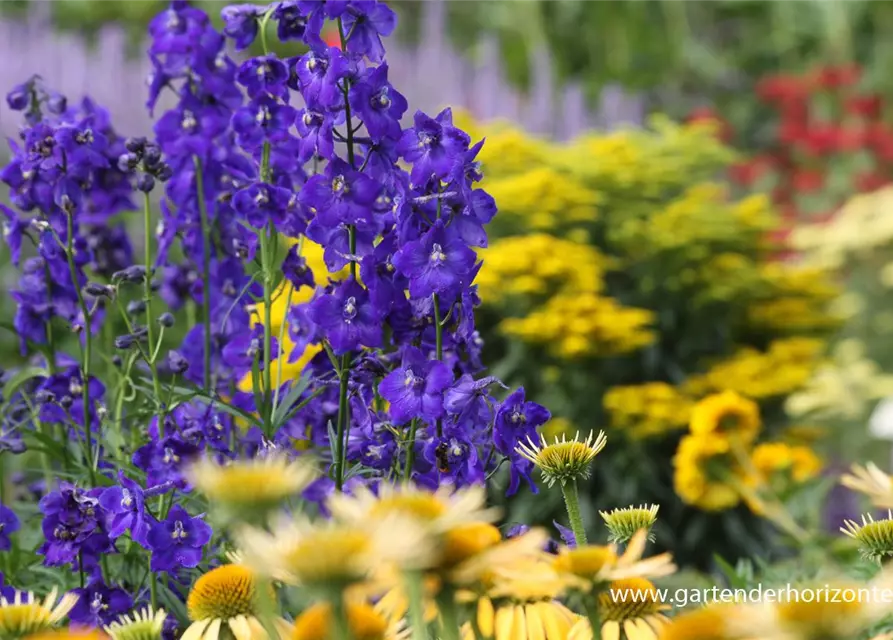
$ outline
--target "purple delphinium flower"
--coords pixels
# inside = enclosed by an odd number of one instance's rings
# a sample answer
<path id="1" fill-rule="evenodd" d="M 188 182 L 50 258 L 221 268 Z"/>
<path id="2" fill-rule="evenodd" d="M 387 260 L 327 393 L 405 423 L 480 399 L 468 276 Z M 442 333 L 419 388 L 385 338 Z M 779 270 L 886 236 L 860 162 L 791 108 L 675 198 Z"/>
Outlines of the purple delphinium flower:
<path id="1" fill-rule="evenodd" d="M 260 17 L 262 16 L 265 8 L 263 6 L 248 4 L 229 5 L 221 10 L 221 17 L 224 23 L 224 34 L 235 41 L 235 51 L 240 51 L 250 46 L 257 36 Z"/>
<path id="2" fill-rule="evenodd" d="M 371 137 L 377 139 L 386 137 L 399 139 L 402 133 L 400 120 L 409 106 L 403 95 L 396 91 L 387 79 L 388 65 L 384 63 L 379 66 L 372 68 L 357 82 L 351 85 L 349 95 L 351 107 L 362 119 Z"/>
<path id="3" fill-rule="evenodd" d="M 145 544 L 145 538 L 148 531 L 149 523 L 145 508 L 145 499 L 143 490 L 138 483 L 126 477 L 120 469 L 118 473 L 119 486 L 110 487 L 104 490 L 99 499 L 100 504 L 106 512 L 108 519 L 108 532 L 110 537 L 114 539 L 122 535 L 129 529 L 133 540 L 140 544 Z"/>
<path id="4" fill-rule="evenodd" d="M 333 286 L 333 292 L 319 295 L 309 304 L 307 314 L 310 320 L 320 327 L 336 354 L 341 355 L 357 349 L 362 346 L 373 348 L 382 346 L 382 335 L 381 316 L 370 300 L 368 292 L 352 278 Z"/>
<path id="5" fill-rule="evenodd" d="M 166 436 L 163 440 L 150 441 L 135 451 L 133 455 L 133 464 L 147 473 L 147 487 L 152 487 L 172 481 L 178 488 L 184 488 L 186 484 L 182 474 L 183 467 L 198 457 L 200 450 L 197 446 L 182 439 L 177 434 Z"/>
<path id="6" fill-rule="evenodd" d="M 95 628 L 110 624 L 121 615 L 130 611 L 134 606 L 133 598 L 122 588 L 114 586 L 110 587 L 104 584 L 101 578 L 95 577 L 85 587 L 72 590 L 72 594 L 77 595 L 78 599 L 68 616 L 71 622 L 76 624 Z"/>
<path id="7" fill-rule="evenodd" d="M 347 51 L 360 57 L 365 56 L 374 62 L 382 62 L 385 52 L 380 36 L 389 36 L 395 28 L 397 23 L 397 16 L 387 5 L 376 0 L 356 0 L 349 4 L 342 17 L 344 33 L 348 35 L 346 46 Z"/>
<path id="8" fill-rule="evenodd" d="M 277 101 L 268 95 L 260 95 L 233 114 L 232 123 L 239 145 L 244 149 L 250 151 L 260 148 L 265 141 L 274 142 L 289 137 L 288 129 L 295 120 L 295 110 L 290 106 Z"/>
<path id="9" fill-rule="evenodd" d="M 259 369 L 263 370 L 278 351 L 278 342 L 274 336 L 271 340 L 271 354 L 264 354 L 264 328 L 262 324 L 257 324 L 251 330 L 241 333 L 228 342 L 221 353 L 224 364 L 233 368 L 237 376 L 243 375 L 251 370 L 256 358 Z"/>
<path id="10" fill-rule="evenodd" d="M 334 107 L 342 101 L 341 91 L 339 85 L 340 80 L 346 76 L 349 68 L 349 63 L 341 51 L 334 47 L 319 49 L 313 49 L 298 59 L 295 64 L 297 84 L 309 108 L 323 110 Z"/>
<path id="11" fill-rule="evenodd" d="M 179 505 L 174 505 L 165 520 L 155 523 L 147 534 L 147 546 L 152 552 L 150 567 L 152 571 L 172 572 L 182 567 L 194 568 L 202 561 L 202 548 L 211 540 L 212 528 L 199 517 L 191 517 L 187 511 Z"/>
<path id="12" fill-rule="evenodd" d="M 244 217 L 250 225 L 259 229 L 264 228 L 268 222 L 272 222 L 274 226 L 278 228 L 287 222 L 289 213 L 288 209 L 292 194 L 286 189 L 258 182 L 236 192 L 233 198 L 233 205 L 236 211 Z"/>
<path id="13" fill-rule="evenodd" d="M 281 270 L 286 278 L 294 287 L 296 292 L 305 286 L 314 287 L 315 283 L 314 275 L 303 256 L 298 254 L 298 245 L 293 245 L 289 250 L 282 264 Z"/>
<path id="14" fill-rule="evenodd" d="M 44 563 L 48 566 L 60 566 L 77 562 L 88 568 L 96 567 L 100 555 L 111 550 L 111 544 L 104 528 L 106 516 L 97 498 L 103 489 L 81 490 L 68 483 L 62 482 L 59 490 L 47 494 L 40 500 L 39 507 L 44 516 L 41 524 L 45 541 L 37 552 L 45 556 Z"/>
<path id="15" fill-rule="evenodd" d="M 468 135 L 452 126 L 452 114 L 450 109 L 445 109 L 433 119 L 418 110 L 414 117 L 414 127 L 404 131 L 397 148 L 400 155 L 413 164 L 411 178 L 414 185 L 422 185 L 428 182 L 432 177 L 443 178 L 449 175 L 455 164 L 460 161 L 470 142 Z"/>
<path id="16" fill-rule="evenodd" d="M 284 98 L 287 94 L 286 82 L 289 77 L 288 69 L 285 63 L 273 54 L 263 57 L 251 58 L 242 63 L 236 75 L 236 80 L 245 87 L 248 94 L 253 100 L 264 95 L 270 95 Z"/>
<path id="17" fill-rule="evenodd" d="M 322 225 L 331 228 L 336 227 L 340 224 L 356 224 L 371 221 L 373 203 L 379 194 L 380 186 L 368 176 L 353 169 L 341 159 L 335 159 L 326 168 L 325 173 L 311 177 L 302 188 L 299 199 L 315 216 Z"/>
<path id="18" fill-rule="evenodd" d="M 476 254 L 438 220 L 432 228 L 418 240 L 406 243 L 393 257 L 393 265 L 410 279 L 409 291 L 412 296 L 420 298 L 436 293 L 456 292 L 459 286 L 465 281 L 475 265 Z"/>
<path id="19" fill-rule="evenodd" d="M 295 125 L 299 135 L 300 161 L 305 162 L 316 156 L 326 159 L 333 157 L 334 153 L 334 141 L 333 134 L 335 121 L 333 116 L 328 113 L 304 109 L 296 113 Z"/>
<path id="20" fill-rule="evenodd" d="M 453 383 L 452 374 L 447 366 L 439 360 L 428 360 L 418 348 L 409 347 L 404 350 L 402 365 L 387 375 L 379 384 L 379 394 L 390 403 L 389 412 L 395 423 L 404 423 L 415 418 L 432 421 L 443 416 L 443 391 Z"/>
<path id="21" fill-rule="evenodd" d="M 8 551 L 11 547 L 11 541 L 9 535 L 19 530 L 20 526 L 20 521 L 12 509 L 0 503 L 0 551 Z"/>
<path id="22" fill-rule="evenodd" d="M 510 459 L 510 482 L 506 495 L 513 495 L 517 490 L 522 477 L 536 490 L 530 475 L 533 469 L 533 463 L 519 455 L 515 449 L 520 442 L 525 442 L 529 439 L 535 440 L 537 436 L 536 429 L 546 423 L 551 417 L 550 412 L 544 407 L 534 402 L 526 401 L 524 388 L 520 387 L 504 400 L 497 411 L 494 421 L 493 440 L 496 449 Z"/>

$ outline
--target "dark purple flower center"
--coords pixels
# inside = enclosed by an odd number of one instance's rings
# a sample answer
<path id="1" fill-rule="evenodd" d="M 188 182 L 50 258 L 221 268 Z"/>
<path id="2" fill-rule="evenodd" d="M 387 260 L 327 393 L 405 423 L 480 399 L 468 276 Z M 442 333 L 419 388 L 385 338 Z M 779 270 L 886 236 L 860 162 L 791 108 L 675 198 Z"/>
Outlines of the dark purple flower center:
<path id="1" fill-rule="evenodd" d="M 345 321 L 349 323 L 355 318 L 357 314 L 357 310 L 356 301 L 355 297 L 352 296 L 347 298 L 343 307 L 343 317 Z"/>
<path id="2" fill-rule="evenodd" d="M 46 137 L 45 139 L 36 143 L 34 147 L 34 152 L 44 157 L 50 157 L 53 152 L 53 148 L 55 144 L 55 140 L 51 137 Z"/>
<path id="3" fill-rule="evenodd" d="M 93 133 L 91 129 L 87 129 L 82 132 L 77 134 L 75 137 L 76 142 L 80 144 L 88 144 L 94 142 L 94 138 Z"/>
<path id="4" fill-rule="evenodd" d="M 514 407 L 510 417 L 511 422 L 518 424 L 523 424 L 527 422 L 526 416 L 521 408 L 516 406 Z"/>
<path id="5" fill-rule="evenodd" d="M 270 122 L 272 118 L 272 114 L 268 106 L 264 105 L 258 109 L 256 116 L 256 122 L 260 125 L 264 125 Z"/>
<path id="6" fill-rule="evenodd" d="M 254 199 L 257 205 L 262 206 L 269 202 L 269 198 L 265 189 L 259 188 L 257 193 Z"/>
<path id="7" fill-rule="evenodd" d="M 73 540 L 76 536 L 69 528 L 63 525 L 58 525 L 53 532 L 54 537 L 58 540 L 63 541 Z"/>
<path id="8" fill-rule="evenodd" d="M 174 528 L 171 534 L 172 539 L 177 540 L 185 540 L 188 536 L 188 535 L 184 528 L 182 521 L 178 520 L 174 522 Z"/>
<path id="9" fill-rule="evenodd" d="M 171 448 L 167 447 L 164 450 L 164 455 L 163 460 L 165 464 L 176 463 L 180 462 L 180 458 Z"/>
<path id="10" fill-rule="evenodd" d="M 122 499 L 120 504 L 122 508 L 126 509 L 131 507 L 133 500 L 132 494 L 129 490 L 125 488 L 122 492 Z"/>
<path id="11" fill-rule="evenodd" d="M 418 134 L 418 144 L 420 148 L 431 148 L 437 145 L 439 142 L 440 136 L 431 132 L 424 131 L 420 131 Z"/>
<path id="12" fill-rule="evenodd" d="M 348 193 L 349 189 L 346 182 L 344 176 L 339 174 L 334 177 L 332 181 L 332 190 L 335 195 L 340 195 Z"/>
<path id="13" fill-rule="evenodd" d="M 249 346 L 246 353 L 247 353 L 248 357 L 252 358 L 256 355 L 260 353 L 261 349 L 261 345 L 258 339 L 255 338 L 250 341 Z"/>
<path id="14" fill-rule="evenodd" d="M 168 15 L 165 24 L 165 29 L 172 33 L 179 33 L 183 31 L 183 22 L 174 10 L 168 10 Z"/>
<path id="15" fill-rule="evenodd" d="M 443 250 L 442 246 L 438 243 L 433 243 L 432 248 L 430 255 L 430 262 L 435 265 L 441 264 L 445 261 L 447 257 Z"/>

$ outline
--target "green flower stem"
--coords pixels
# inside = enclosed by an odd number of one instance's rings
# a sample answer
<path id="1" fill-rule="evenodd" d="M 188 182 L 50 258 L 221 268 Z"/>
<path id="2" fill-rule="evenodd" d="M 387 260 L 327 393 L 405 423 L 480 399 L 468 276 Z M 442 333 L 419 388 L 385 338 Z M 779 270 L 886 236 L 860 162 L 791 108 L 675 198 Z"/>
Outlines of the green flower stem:
<path id="1" fill-rule="evenodd" d="M 284 337 L 287 323 L 283 317 L 280 327 L 277 352 L 275 360 L 277 368 L 275 387 L 273 393 L 272 407 L 271 411 L 274 416 L 279 404 L 280 387 L 282 386 L 283 354 Z M 289 283 L 286 299 L 285 309 L 287 313 L 291 306 L 292 299 L 295 288 L 293 283 Z"/>
<path id="2" fill-rule="evenodd" d="M 73 213 L 67 213 L 67 222 L 66 256 L 72 281 L 76 292 L 78 304 L 84 319 L 84 343 L 82 349 L 82 374 L 83 416 L 85 432 L 85 457 L 91 486 L 96 486 L 96 482 L 92 446 L 92 428 L 90 412 L 89 384 L 90 368 L 90 363 L 92 355 L 92 338 L 90 313 L 83 295 L 78 277 L 77 269 L 74 257 L 74 232 Z"/>
<path id="3" fill-rule="evenodd" d="M 202 247 L 203 251 L 202 268 L 203 296 L 202 295 L 204 343 L 203 381 L 206 393 L 211 394 L 211 328 L 210 305 L 210 261 L 211 235 L 208 214 L 204 194 L 201 159 L 194 155 L 195 176 L 202 235 Z"/>
<path id="4" fill-rule="evenodd" d="M 348 387 L 352 357 L 350 353 L 341 356 L 340 366 L 338 370 L 339 378 L 339 406 L 336 425 L 337 431 L 337 441 L 335 445 L 335 477 L 336 489 L 339 493 L 342 489 L 346 460 L 346 437 L 349 427 Z M 346 140 L 348 163 L 352 169 L 355 165 L 355 157 L 352 118 L 350 103 L 348 98 L 349 86 L 345 80 L 345 85 L 342 91 L 345 106 Z M 356 262 L 353 258 L 356 252 L 356 233 L 354 225 L 348 225 L 349 241 L 349 247 L 351 258 L 349 267 L 351 278 L 356 280 L 357 274 L 357 267 Z M 346 42 L 341 19 L 337 18 L 338 28 L 343 49 Z"/>
<path id="5" fill-rule="evenodd" d="M 409 436 L 407 444 L 405 469 L 404 474 L 404 480 L 408 483 L 411 479 L 412 473 L 414 465 L 415 453 L 414 447 L 419 423 L 419 419 L 415 418 L 411 421 Z"/>
<path id="6" fill-rule="evenodd" d="M 350 640 L 351 636 L 347 612 L 347 608 L 344 596 L 339 593 L 333 600 L 333 628 L 335 640 Z"/>
<path id="7" fill-rule="evenodd" d="M 587 540 L 583 524 L 579 503 L 578 490 L 576 480 L 571 480 L 561 485 L 571 528 L 575 536 L 576 544 L 579 546 L 587 544 Z"/>
<path id="8" fill-rule="evenodd" d="M 151 208 L 149 193 L 144 193 L 144 200 L 145 266 L 146 271 L 144 283 L 144 293 L 146 309 L 147 344 L 147 361 L 153 381 L 153 388 L 159 409 L 158 414 L 158 432 L 161 439 L 165 438 L 164 425 L 166 410 L 162 403 L 162 392 L 156 364 L 157 349 L 154 340 L 154 320 L 152 306 L 153 293 L 151 288 L 152 276 L 152 247 Z M 159 345 L 161 340 L 159 335 Z"/>
<path id="9" fill-rule="evenodd" d="M 592 640 L 601 640 L 602 636 L 601 621 L 601 617 L 598 604 L 599 596 L 598 591 L 595 591 L 587 600 L 584 606 L 590 625 L 592 632 Z"/>
<path id="10" fill-rule="evenodd" d="M 438 598 L 438 607 L 440 614 L 441 631 L 440 636 L 440 640 L 460 640 L 460 625 L 457 606 L 454 592 L 449 589 L 444 589 Z"/>
<path id="11" fill-rule="evenodd" d="M 348 386 L 351 363 L 351 354 L 346 354 L 341 357 L 339 371 L 339 402 L 336 428 L 337 430 L 335 456 L 335 478 L 336 490 L 341 492 L 343 485 L 346 457 L 346 434 L 349 420 L 348 395 Z"/>
<path id="12" fill-rule="evenodd" d="M 428 640 L 428 632 L 424 617 L 423 573 L 418 572 L 407 572 L 405 576 L 406 589 L 408 601 L 408 616 L 410 624 L 411 634 L 412 640 Z"/>

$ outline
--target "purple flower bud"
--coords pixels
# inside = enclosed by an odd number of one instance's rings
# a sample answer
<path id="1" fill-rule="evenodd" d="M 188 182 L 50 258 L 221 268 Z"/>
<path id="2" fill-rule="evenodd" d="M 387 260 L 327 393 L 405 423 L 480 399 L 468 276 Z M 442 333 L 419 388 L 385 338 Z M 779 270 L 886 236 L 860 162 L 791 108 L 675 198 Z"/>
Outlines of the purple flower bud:
<path id="1" fill-rule="evenodd" d="M 9 108 L 15 111 L 21 111 L 27 108 L 30 102 L 30 94 L 27 86 L 23 85 L 19 85 L 15 87 L 7 94 L 6 99 Z"/>
<path id="2" fill-rule="evenodd" d="M 172 373 L 177 374 L 181 374 L 187 370 L 189 366 L 189 364 L 187 360 L 175 350 L 170 350 L 167 357 L 169 367 Z"/>
<path id="3" fill-rule="evenodd" d="M 155 178 L 151 174 L 145 173 L 140 175 L 136 182 L 136 186 L 138 190 L 144 193 L 149 193 L 154 189 L 155 183 Z"/>

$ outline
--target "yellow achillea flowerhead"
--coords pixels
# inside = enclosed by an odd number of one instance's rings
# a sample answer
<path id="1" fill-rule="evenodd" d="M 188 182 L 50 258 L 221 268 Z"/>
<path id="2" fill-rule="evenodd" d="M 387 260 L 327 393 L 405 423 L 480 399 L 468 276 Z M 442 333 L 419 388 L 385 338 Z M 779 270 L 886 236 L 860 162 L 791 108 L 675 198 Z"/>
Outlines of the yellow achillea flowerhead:
<path id="1" fill-rule="evenodd" d="M 841 484 L 850 489 L 867 495 L 875 506 L 883 508 L 893 508 L 893 478 L 879 469 L 875 464 L 869 463 L 865 466 L 854 464 L 851 468 L 851 474 L 844 474 L 841 478 Z"/>
<path id="2" fill-rule="evenodd" d="M 592 461 L 605 446 L 607 439 L 603 431 L 597 434 L 591 431 L 583 441 L 579 440 L 579 433 L 569 442 L 565 436 L 549 445 L 543 435 L 539 444 L 529 438 L 527 443 L 522 443 L 515 449 L 518 453 L 538 467 L 550 488 L 557 482 L 563 485 L 570 481 L 588 478 L 591 472 L 590 465 Z"/>
<path id="3" fill-rule="evenodd" d="M 690 428 L 692 433 L 698 435 L 716 434 L 725 436 L 739 443 L 750 443 L 755 439 L 759 432 L 761 424 L 758 404 L 741 396 L 733 391 L 727 391 L 706 397 L 694 406 L 691 417 Z"/>
<path id="4" fill-rule="evenodd" d="M 154 611 L 150 606 L 131 615 L 123 615 L 114 622 L 104 628 L 111 640 L 160 640 L 162 636 L 163 626 L 167 616 L 166 612 L 162 609 Z"/>
<path id="5" fill-rule="evenodd" d="M 58 590 L 54 587 L 42 601 L 36 599 L 33 593 L 25 593 L 16 591 L 12 599 L 0 598 L 0 638 L 19 638 L 51 630 L 64 619 L 77 602 L 78 596 L 67 593 L 56 603 Z"/>
<path id="6" fill-rule="evenodd" d="M 347 602 L 346 607 L 347 624 L 349 631 L 349 637 L 355 640 L 397 640 L 407 636 L 401 623 L 393 624 L 378 608 L 363 602 Z M 336 636 L 334 630 L 332 604 L 325 602 L 321 602 L 313 605 L 300 614 L 296 619 L 290 634 L 291 640 L 334 640 Z"/>
<path id="7" fill-rule="evenodd" d="M 202 459 L 188 468 L 187 475 L 194 487 L 214 503 L 223 505 L 231 509 L 244 510 L 264 509 L 277 505 L 287 498 L 297 495 L 316 477 L 316 470 L 308 460 L 289 460 L 285 455 L 273 454 L 268 456 L 244 460 L 236 460 L 222 465 L 208 458 Z"/>
<path id="8" fill-rule="evenodd" d="M 740 493 L 734 479 L 741 475 L 737 463 L 731 451 L 730 443 L 725 437 L 711 433 L 701 435 L 689 435 L 682 438 L 673 459 L 674 469 L 674 489 L 678 496 L 686 503 L 708 511 L 721 511 L 735 507 L 741 499 Z"/>
<path id="9" fill-rule="evenodd" d="M 861 525 L 852 520 L 844 520 L 844 526 L 840 528 L 841 532 L 858 542 L 863 556 L 880 564 L 884 558 L 893 556 L 893 512 L 888 510 L 888 518 L 876 521 L 870 514 L 863 515 Z"/>
<path id="10" fill-rule="evenodd" d="M 767 442 L 755 446 L 751 455 L 751 460 L 754 467 L 766 481 L 770 480 L 777 473 L 787 474 L 793 482 L 802 483 L 816 476 L 822 469 L 822 462 L 808 446 L 793 446 L 779 442 Z"/>
<path id="11" fill-rule="evenodd" d="M 650 382 L 638 385 L 630 385 L 611 387 L 603 396 L 603 406 L 610 413 L 612 427 L 620 429 L 634 438 L 646 439 L 655 436 L 662 436 L 669 432 L 683 429 L 688 426 L 693 405 L 693 401 L 676 387 L 663 382 Z"/>
<path id="12" fill-rule="evenodd" d="M 619 508 L 609 512 L 599 511 L 609 531 L 609 541 L 620 544 L 627 542 L 636 533 L 641 530 L 648 532 L 649 540 L 653 541 L 654 537 L 650 532 L 657 519 L 658 505 L 643 506 L 637 507 L 632 506 L 625 508 Z"/>
<path id="13" fill-rule="evenodd" d="M 657 590 L 651 582 L 641 577 L 614 581 L 609 585 L 608 590 L 600 594 L 598 605 L 602 623 L 601 634 L 602 640 L 618 640 L 622 637 L 631 640 L 656 640 L 660 631 L 668 621 L 662 612 L 670 608 L 658 600 Z M 592 640 L 592 630 L 588 619 L 581 619 L 568 634 L 568 640 Z"/>

